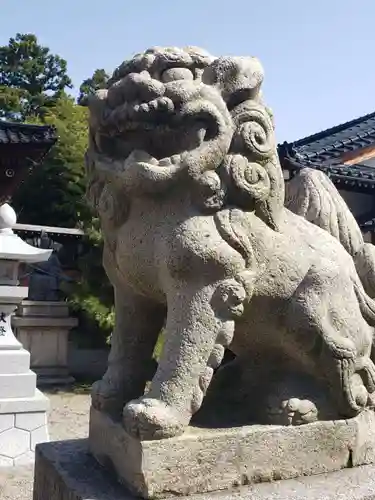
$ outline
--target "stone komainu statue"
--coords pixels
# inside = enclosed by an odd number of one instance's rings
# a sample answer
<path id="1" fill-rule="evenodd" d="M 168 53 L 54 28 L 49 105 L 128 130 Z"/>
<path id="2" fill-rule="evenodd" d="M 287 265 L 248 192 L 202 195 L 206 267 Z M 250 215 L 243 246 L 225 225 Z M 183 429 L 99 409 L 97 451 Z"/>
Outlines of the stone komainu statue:
<path id="1" fill-rule="evenodd" d="M 284 181 L 277 155 L 272 116 L 261 99 L 262 67 L 255 57 L 214 57 L 197 48 L 176 49 L 155 47 L 125 62 L 115 71 L 106 88 L 90 98 L 90 137 L 87 155 L 88 195 L 100 217 L 104 240 L 104 265 L 115 291 L 116 320 L 108 369 L 103 379 L 93 386 L 92 403 L 96 409 L 120 416 L 127 432 L 143 439 L 156 439 L 181 434 L 194 415 L 216 407 L 229 386 L 231 395 L 240 394 L 241 412 L 245 422 L 302 424 L 321 419 L 353 417 L 374 403 L 375 373 L 372 354 L 375 319 L 375 304 L 365 291 L 353 259 L 337 236 L 284 207 Z M 159 364 L 148 389 L 144 395 L 153 348 L 165 322 L 165 341 Z M 216 371 L 228 346 L 236 355 L 235 360 Z"/>

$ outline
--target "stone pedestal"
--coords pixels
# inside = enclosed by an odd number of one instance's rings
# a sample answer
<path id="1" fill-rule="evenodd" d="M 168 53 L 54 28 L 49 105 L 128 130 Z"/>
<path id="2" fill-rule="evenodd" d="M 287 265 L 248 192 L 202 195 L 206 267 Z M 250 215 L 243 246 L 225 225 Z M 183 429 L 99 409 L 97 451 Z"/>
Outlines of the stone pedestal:
<path id="1" fill-rule="evenodd" d="M 39 442 L 48 441 L 48 434 L 46 412 L 49 405 L 48 399 L 41 394 L 36 388 L 36 374 L 30 370 L 30 355 L 14 336 L 11 325 L 11 317 L 16 309 L 28 292 L 27 287 L 17 286 L 18 265 L 20 261 L 36 262 L 48 259 L 51 251 L 37 249 L 23 242 L 11 229 L 16 221 L 15 213 L 9 205 L 5 204 L 0 207 L 0 466 L 22 465 L 33 462 L 35 445 Z"/>
<path id="2" fill-rule="evenodd" d="M 105 469 L 100 466 L 89 453 L 86 439 L 39 444 L 36 451 L 34 490 L 33 500 L 134 500 L 138 499 L 116 481 L 114 477 Z M 330 500 L 375 500 L 375 466 L 363 466 L 334 472 L 280 481 L 276 481 L 239 487 L 234 485 L 227 492 L 215 492 L 198 495 L 174 497 L 180 500 Z M 173 498 L 173 492 L 169 492 L 168 498 Z"/>
<path id="3" fill-rule="evenodd" d="M 69 317 L 69 310 L 66 302 L 53 302 L 31 301 L 27 300 L 21 303 L 12 319 L 12 324 L 17 338 L 31 354 L 31 367 L 37 374 L 38 386 L 55 385 L 65 385 L 74 382 L 74 378 L 69 374 L 68 363 L 68 339 L 69 331 L 77 325 L 77 319 Z"/>
<path id="4" fill-rule="evenodd" d="M 375 462 L 375 413 L 371 410 L 365 411 L 357 417 L 349 420 L 320 422 L 299 426 L 276 426 L 254 425 L 236 428 L 216 429 L 189 428 L 182 436 L 154 441 L 139 441 L 126 433 L 120 421 L 114 421 L 104 413 L 91 409 L 90 421 L 89 448 L 100 464 L 115 471 L 119 481 L 126 485 L 133 494 L 145 498 L 162 498 L 171 494 L 184 495 L 209 492 L 265 482 L 326 473 Z"/>

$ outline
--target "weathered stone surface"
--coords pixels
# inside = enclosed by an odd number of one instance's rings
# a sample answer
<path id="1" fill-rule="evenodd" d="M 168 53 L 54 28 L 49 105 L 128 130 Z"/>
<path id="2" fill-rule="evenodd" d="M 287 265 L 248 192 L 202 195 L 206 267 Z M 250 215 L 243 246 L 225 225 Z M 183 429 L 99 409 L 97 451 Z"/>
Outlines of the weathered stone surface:
<path id="1" fill-rule="evenodd" d="M 365 242 L 365 238 L 354 216 L 333 183 L 323 172 L 313 169 L 305 168 L 286 185 L 286 206 L 292 211 L 325 230 L 338 239 L 344 247 L 353 258 L 357 272 L 366 291 L 370 297 L 375 298 L 375 246 L 370 242 Z"/>
<path id="2" fill-rule="evenodd" d="M 155 47 L 118 66 L 106 87 L 89 98 L 90 116 L 89 146 L 87 153 L 88 195 L 99 215 L 104 239 L 103 263 L 115 290 L 116 321 L 106 375 L 93 387 L 93 407 L 120 417 L 128 433 L 145 440 L 181 436 L 196 413 L 216 415 L 227 396 L 241 402 L 239 415 L 241 423 L 300 425 L 315 421 L 354 417 L 373 404 L 375 397 L 375 368 L 372 351 L 375 302 L 367 295 L 351 254 L 344 248 L 342 239 L 284 207 L 285 182 L 278 158 L 272 115 L 262 99 L 263 67 L 254 57 L 214 57 L 199 48 Z M 159 332 L 165 323 L 165 341 L 158 368 L 145 395 L 148 367 Z M 331 203 L 329 190 L 321 193 L 336 215 L 336 224 L 349 220 L 345 203 Z M 231 364 L 215 373 L 228 346 L 237 357 Z M 355 237 L 358 227 L 346 225 L 339 230 L 350 240 Z"/>
<path id="3" fill-rule="evenodd" d="M 226 489 L 239 485 L 304 476 L 329 472 L 352 466 L 372 463 L 375 451 L 374 437 L 375 419 L 374 412 L 366 411 L 352 420 L 321 422 L 295 427 L 257 425 L 238 428 L 214 430 L 189 428 L 183 436 L 157 441 L 140 441 L 128 435 L 119 421 L 115 422 L 107 415 L 92 408 L 90 418 L 90 450 L 103 466 L 111 464 L 120 479 L 135 494 L 148 498 L 169 494 L 191 494 Z"/>
<path id="4" fill-rule="evenodd" d="M 152 48 L 119 66 L 105 88 L 90 96 L 89 145 L 87 153 L 88 197 L 99 214 L 104 241 L 103 263 L 115 290 L 116 319 L 106 375 L 93 387 L 89 447 L 101 463 L 114 465 L 117 475 L 136 493 L 148 497 L 169 493 L 182 494 L 224 489 L 238 485 L 321 473 L 375 461 L 374 438 L 375 373 L 374 350 L 375 303 L 363 265 L 371 256 L 346 206 L 332 186 L 320 176 L 313 197 L 304 188 L 287 200 L 293 211 L 285 207 L 285 183 L 277 152 L 272 113 L 264 104 L 261 92 L 264 71 L 258 59 L 250 57 L 214 57 L 199 48 Z M 154 346 L 164 325 L 164 344 L 157 368 L 145 392 Z M 226 347 L 234 353 L 236 359 L 221 367 Z M 197 431 L 193 425 L 217 428 Z M 366 248 L 365 254 L 355 262 L 357 253 Z"/>
<path id="5" fill-rule="evenodd" d="M 136 500 L 135 496 L 126 491 L 107 471 L 98 465 L 88 452 L 86 440 L 76 440 L 38 445 L 36 451 L 34 494 L 33 500 Z M 248 487 L 234 488 L 227 492 L 211 493 L 186 497 L 178 496 L 190 500 L 366 500 L 375 500 L 375 466 L 364 466 L 320 475 L 253 485 Z"/>

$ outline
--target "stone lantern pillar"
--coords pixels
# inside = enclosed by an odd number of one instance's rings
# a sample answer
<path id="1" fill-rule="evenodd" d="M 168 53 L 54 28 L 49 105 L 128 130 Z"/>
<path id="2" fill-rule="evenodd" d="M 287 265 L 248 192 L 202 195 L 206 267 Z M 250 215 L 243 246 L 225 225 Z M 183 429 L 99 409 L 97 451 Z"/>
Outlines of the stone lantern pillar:
<path id="1" fill-rule="evenodd" d="M 30 353 L 24 349 L 13 333 L 11 325 L 11 317 L 18 306 L 28 294 L 28 288 L 18 286 L 18 267 L 20 262 L 40 262 L 49 259 L 51 250 L 38 249 L 28 244 L 13 232 L 12 228 L 16 222 L 16 214 L 10 205 L 4 203 L 0 208 L 0 466 L 22 465 L 33 462 L 35 445 L 40 442 L 48 441 L 48 433 L 46 413 L 49 406 L 49 401 L 41 392 L 36 389 L 36 374 L 30 370 Z"/>

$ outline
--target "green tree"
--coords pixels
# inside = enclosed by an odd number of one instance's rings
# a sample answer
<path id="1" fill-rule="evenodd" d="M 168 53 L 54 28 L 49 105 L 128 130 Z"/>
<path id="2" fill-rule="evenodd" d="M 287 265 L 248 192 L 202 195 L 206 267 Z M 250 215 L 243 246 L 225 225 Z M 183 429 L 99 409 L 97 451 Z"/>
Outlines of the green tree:
<path id="1" fill-rule="evenodd" d="M 92 218 L 85 221 L 84 224 L 85 235 L 84 242 L 85 250 L 78 262 L 78 266 L 81 276 L 80 282 L 71 290 L 70 297 L 70 302 L 79 318 L 80 326 L 80 334 L 83 331 L 90 333 L 84 336 L 80 335 L 76 340 L 82 344 L 88 343 L 91 347 L 96 346 L 103 346 L 108 340 L 114 325 L 114 305 L 113 288 L 104 270 L 102 263 L 103 241 L 100 229 L 99 219 L 93 215 Z"/>
<path id="2" fill-rule="evenodd" d="M 0 118 L 12 120 L 24 120 L 28 117 L 37 116 L 42 117 L 50 107 L 55 105 L 57 100 L 63 93 L 66 88 L 72 88 L 72 83 L 67 73 L 67 62 L 59 56 L 50 53 L 50 49 L 39 44 L 37 38 L 34 34 L 18 34 L 14 37 L 9 39 L 8 45 L 0 46 Z"/>
<path id="3" fill-rule="evenodd" d="M 90 345 L 101 345 L 108 340 L 114 325 L 114 307 L 113 288 L 107 277 L 102 264 L 103 240 L 97 215 L 92 212 L 87 213 L 82 223 L 85 234 L 85 251 L 78 263 L 81 275 L 81 279 L 70 295 L 70 300 L 80 320 L 80 326 L 84 325 L 83 330 L 90 331 L 90 336 L 81 336 L 76 340 L 84 343 L 89 340 Z M 104 69 L 97 69 L 92 76 L 81 83 L 78 103 L 84 107 L 87 102 L 87 97 L 98 89 L 106 87 L 108 76 Z"/>
<path id="4" fill-rule="evenodd" d="M 63 94 L 56 100 L 54 105 L 46 109 L 42 122 L 56 127 L 59 139 L 41 166 L 36 166 L 33 171 L 14 195 L 12 202 L 19 216 L 19 221 L 23 223 L 67 227 L 77 227 L 84 220 L 90 217 L 85 197 L 85 181 L 84 156 L 87 145 L 87 110 L 75 103 L 73 98 Z M 33 117 L 29 122 L 40 123 L 40 118 Z"/>
<path id="5" fill-rule="evenodd" d="M 85 105 L 87 97 L 91 94 L 100 89 L 105 88 L 108 80 L 109 76 L 104 69 L 97 69 L 90 78 L 85 79 L 82 83 L 79 90 L 78 104 Z"/>
<path id="6" fill-rule="evenodd" d="M 24 223 L 65 227 L 83 227 L 85 231 L 84 245 L 85 251 L 77 264 L 81 271 L 81 281 L 75 285 L 67 284 L 66 293 L 80 320 L 78 341 L 102 345 L 107 339 L 113 328 L 113 291 L 102 266 L 101 258 L 103 245 L 98 219 L 90 210 L 85 198 L 86 183 L 85 179 L 84 156 L 87 145 L 87 110 L 78 104 L 64 92 L 72 85 L 66 71 L 67 64 L 63 59 L 50 53 L 48 48 L 40 46 L 35 35 L 18 35 L 10 40 L 8 45 L 0 48 L 0 118 L 52 125 L 56 127 L 59 140 L 41 165 L 36 166 L 14 195 L 12 203 L 18 215 L 19 222 Z M 105 86 L 108 76 L 104 70 L 96 70 L 92 76 L 84 81 L 80 88 L 80 99 Z"/>

